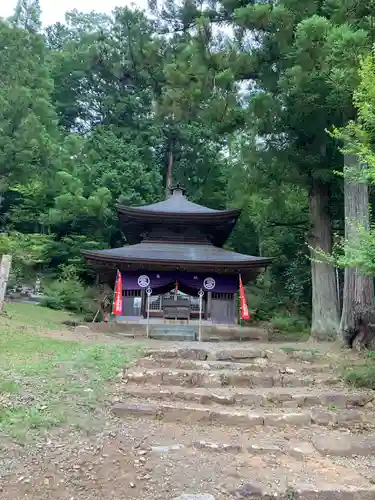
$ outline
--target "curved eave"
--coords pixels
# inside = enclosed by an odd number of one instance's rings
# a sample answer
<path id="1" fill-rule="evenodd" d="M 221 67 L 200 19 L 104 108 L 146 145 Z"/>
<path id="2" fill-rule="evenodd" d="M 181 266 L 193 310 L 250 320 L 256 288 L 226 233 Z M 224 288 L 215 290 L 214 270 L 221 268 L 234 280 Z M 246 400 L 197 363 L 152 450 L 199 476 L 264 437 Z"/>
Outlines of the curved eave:
<path id="1" fill-rule="evenodd" d="M 195 226 L 203 228 L 203 231 L 209 239 L 216 246 L 223 246 L 228 239 L 236 224 L 241 212 L 239 209 L 234 209 L 209 213 L 182 212 L 180 213 L 144 211 L 141 213 L 136 209 L 121 206 L 117 206 L 117 211 L 121 229 L 126 237 L 129 244 L 141 243 L 144 234 L 155 224 L 186 226 Z"/>
<path id="2" fill-rule="evenodd" d="M 202 270 L 206 269 L 211 271 L 214 270 L 225 273 L 234 272 L 243 272 L 247 270 L 255 270 L 263 269 L 272 263 L 272 259 L 268 258 L 254 258 L 250 260 L 236 261 L 219 261 L 212 260 L 196 261 L 176 260 L 170 259 L 166 260 L 160 259 L 139 259 L 126 257 L 105 255 L 94 251 L 82 251 L 85 258 L 88 263 L 97 269 L 101 267 L 124 267 L 130 269 L 141 269 L 158 270 L 162 269 L 169 270 L 184 269 L 194 271 Z"/>
<path id="3" fill-rule="evenodd" d="M 201 223 L 205 221 L 215 224 L 215 220 L 221 222 L 235 218 L 237 220 L 241 213 L 241 209 L 215 210 L 204 212 L 196 211 L 178 211 L 174 212 L 168 211 L 164 211 L 148 210 L 147 208 L 137 207 L 129 207 L 121 205 L 116 205 L 117 213 L 120 215 L 125 216 L 132 221 L 146 221 L 146 222 L 159 220 L 164 221 L 185 220 L 194 223 L 195 221 Z"/>

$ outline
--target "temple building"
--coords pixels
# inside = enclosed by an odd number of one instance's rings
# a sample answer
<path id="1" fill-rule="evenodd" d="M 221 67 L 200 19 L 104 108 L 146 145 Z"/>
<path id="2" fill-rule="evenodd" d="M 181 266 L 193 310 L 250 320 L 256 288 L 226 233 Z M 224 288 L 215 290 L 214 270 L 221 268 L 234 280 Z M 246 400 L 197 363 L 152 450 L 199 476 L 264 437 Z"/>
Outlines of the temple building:
<path id="1" fill-rule="evenodd" d="M 154 321 L 184 321 L 188 323 L 198 319 L 199 313 L 205 322 L 216 324 L 232 325 L 238 323 L 238 302 L 239 274 L 245 283 L 255 278 L 258 272 L 270 263 L 270 259 L 236 253 L 222 248 L 229 237 L 241 213 L 240 209 L 216 210 L 193 203 L 187 199 L 183 189 L 178 186 L 171 189 L 170 196 L 164 201 L 149 205 L 138 207 L 116 206 L 121 228 L 129 245 L 109 250 L 83 252 L 86 262 L 96 270 L 100 281 L 109 283 L 113 288 L 117 270 L 122 273 L 123 293 L 123 320 L 141 321 L 148 315 Z M 200 291 L 202 308 L 200 313 L 199 293 Z M 151 296 L 147 301 L 146 289 Z"/>

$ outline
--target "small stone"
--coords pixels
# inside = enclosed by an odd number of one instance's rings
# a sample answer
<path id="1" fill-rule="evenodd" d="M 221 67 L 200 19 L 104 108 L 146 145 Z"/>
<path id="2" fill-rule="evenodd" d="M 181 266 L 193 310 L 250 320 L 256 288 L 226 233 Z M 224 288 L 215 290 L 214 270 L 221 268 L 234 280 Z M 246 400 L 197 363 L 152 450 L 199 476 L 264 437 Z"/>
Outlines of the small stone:
<path id="1" fill-rule="evenodd" d="M 314 454 L 315 453 L 315 449 L 313 445 L 308 442 L 299 442 L 293 441 L 289 443 L 289 453 L 297 458 L 302 458 L 307 457 Z"/>
<path id="2" fill-rule="evenodd" d="M 90 329 L 88 326 L 84 325 L 79 325 L 74 328 L 75 333 L 87 333 L 91 330 Z"/>
<path id="3" fill-rule="evenodd" d="M 254 454 L 262 454 L 273 453 L 271 454 L 279 453 L 282 451 L 280 447 L 271 443 L 251 443 L 247 448 L 248 452 Z"/>
<path id="4" fill-rule="evenodd" d="M 234 452 L 238 453 L 242 451 L 242 449 L 241 445 L 237 444 L 216 443 L 204 441 L 198 441 L 193 443 L 193 447 L 194 447 L 198 449 L 202 449 L 215 452 Z"/>
<path id="5" fill-rule="evenodd" d="M 331 424 L 333 421 L 333 416 L 332 412 L 327 411 L 318 409 L 313 409 L 311 412 L 311 419 L 312 423 L 319 425 L 327 426 Z"/>
<path id="6" fill-rule="evenodd" d="M 283 368 L 282 367 L 279 371 L 279 373 L 283 374 L 287 374 L 292 375 L 298 372 L 297 371 L 297 370 L 287 367 Z"/>
<path id="7" fill-rule="evenodd" d="M 151 446 L 151 451 L 157 453 L 161 453 L 161 454 L 170 452 L 171 451 L 177 451 L 184 448 L 185 447 L 181 444 L 172 444 L 174 445 L 164 446 Z"/>
<path id="8" fill-rule="evenodd" d="M 263 497 L 263 490 L 261 486 L 262 485 L 254 484 L 245 484 L 233 492 L 234 498 L 251 498 L 258 499 Z"/>
<path id="9" fill-rule="evenodd" d="M 360 411 L 356 410 L 352 409 L 354 410 L 343 410 L 337 413 L 334 420 L 335 424 L 346 427 L 349 426 L 354 423 L 361 423 L 362 421 L 362 415 Z"/>
<path id="10" fill-rule="evenodd" d="M 136 487 L 135 483 L 131 482 L 130 481 L 129 485 L 131 488 L 135 488 Z"/>
<path id="11" fill-rule="evenodd" d="M 267 358 L 257 358 L 252 362 L 257 366 L 263 368 L 267 366 L 268 366 L 269 362 Z"/>
<path id="12" fill-rule="evenodd" d="M 183 494 L 179 496 L 174 498 L 173 500 L 215 500 L 214 496 L 210 494 Z"/>
<path id="13" fill-rule="evenodd" d="M 264 418 L 264 425 L 275 426 L 279 426 L 290 425 L 299 426 L 308 425 L 310 422 L 310 414 L 306 412 L 307 413 L 296 413 L 274 414 L 266 414 Z"/>
<path id="14" fill-rule="evenodd" d="M 223 396 L 215 394 L 211 394 L 210 396 L 213 402 L 225 405 L 231 405 L 235 404 L 235 400 L 234 396 Z"/>

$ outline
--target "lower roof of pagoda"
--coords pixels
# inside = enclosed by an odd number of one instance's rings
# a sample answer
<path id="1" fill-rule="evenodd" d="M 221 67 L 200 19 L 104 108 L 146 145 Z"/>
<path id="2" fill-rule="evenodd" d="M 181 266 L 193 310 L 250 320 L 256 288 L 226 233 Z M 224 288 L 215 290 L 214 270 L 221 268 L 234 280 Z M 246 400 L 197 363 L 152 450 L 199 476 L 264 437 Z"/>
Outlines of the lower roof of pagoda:
<path id="1" fill-rule="evenodd" d="M 108 250 L 94 251 L 82 251 L 88 264 L 97 269 L 109 267 L 115 267 L 121 270 L 136 270 L 140 269 L 159 270 L 202 271 L 214 271 L 220 273 L 240 273 L 246 270 L 253 270 L 266 267 L 271 263 L 271 259 L 246 255 L 216 247 L 208 243 L 195 244 L 171 243 L 159 243 L 145 241 L 141 243 Z"/>

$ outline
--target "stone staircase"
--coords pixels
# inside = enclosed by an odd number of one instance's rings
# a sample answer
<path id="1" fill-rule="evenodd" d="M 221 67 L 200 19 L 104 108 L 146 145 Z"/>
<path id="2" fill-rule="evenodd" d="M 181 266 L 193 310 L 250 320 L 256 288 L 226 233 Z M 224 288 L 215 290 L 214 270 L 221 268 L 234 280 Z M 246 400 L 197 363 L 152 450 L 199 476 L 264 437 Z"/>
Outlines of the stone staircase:
<path id="1" fill-rule="evenodd" d="M 198 327 L 189 325 L 179 324 L 163 324 L 159 325 L 152 325 L 150 328 L 150 338 L 157 340 L 174 341 L 195 341 L 197 337 L 197 331 Z"/>
<path id="2" fill-rule="evenodd" d="M 192 455 L 208 468 L 225 467 L 217 480 L 221 485 L 214 490 L 199 492 L 212 495 L 215 500 L 237 498 L 297 500 L 375 500 L 375 434 L 374 391 L 347 389 L 338 375 L 337 365 L 340 355 L 308 348 L 302 349 L 251 345 L 220 349 L 212 344 L 202 347 L 178 347 L 150 350 L 132 367 L 125 369 L 119 387 L 119 400 L 113 405 L 113 412 L 120 418 L 137 418 L 141 425 L 149 426 L 149 450 L 153 448 L 152 436 L 158 436 L 158 442 L 169 439 L 166 433 L 183 434 L 183 444 L 178 443 L 180 467 L 186 466 L 188 474 L 192 474 Z M 234 477 L 226 473 L 225 464 L 235 460 L 242 462 Z M 195 465 L 197 477 L 203 474 L 201 467 Z M 221 482 L 228 475 L 225 487 Z M 200 485 L 207 484 L 201 479 Z"/>

